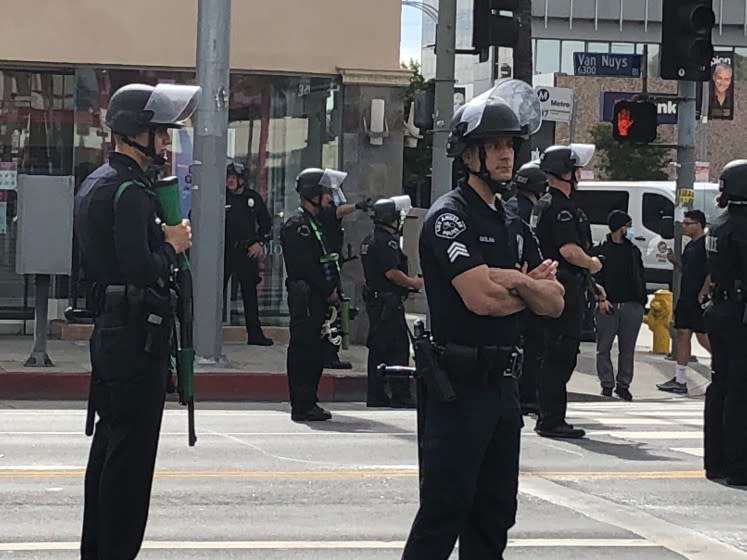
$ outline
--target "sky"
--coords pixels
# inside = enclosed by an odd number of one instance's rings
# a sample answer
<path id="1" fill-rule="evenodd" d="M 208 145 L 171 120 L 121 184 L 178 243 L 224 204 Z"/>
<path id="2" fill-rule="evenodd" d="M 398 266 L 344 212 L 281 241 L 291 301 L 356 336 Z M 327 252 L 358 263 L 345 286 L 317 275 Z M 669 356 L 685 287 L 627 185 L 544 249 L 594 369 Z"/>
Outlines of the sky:
<path id="1" fill-rule="evenodd" d="M 401 29 L 400 61 L 407 62 L 412 58 L 420 62 L 421 46 L 421 38 L 422 12 L 416 8 L 404 6 L 402 6 Z"/>

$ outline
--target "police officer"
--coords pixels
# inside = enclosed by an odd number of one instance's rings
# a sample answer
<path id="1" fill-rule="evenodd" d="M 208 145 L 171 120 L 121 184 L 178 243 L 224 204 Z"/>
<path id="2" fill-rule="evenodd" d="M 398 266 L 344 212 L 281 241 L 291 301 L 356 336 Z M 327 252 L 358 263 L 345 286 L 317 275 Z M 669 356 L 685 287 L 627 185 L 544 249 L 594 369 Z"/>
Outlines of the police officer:
<path id="1" fill-rule="evenodd" d="M 75 197 L 75 232 L 80 245 L 84 275 L 94 286 L 88 302 L 96 314 L 91 341 L 91 401 L 98 417 L 85 476 L 85 499 L 81 551 L 82 560 L 131 560 L 138 554 L 145 530 L 170 361 L 170 340 L 173 324 L 174 301 L 169 288 L 177 256 L 192 245 L 189 222 L 166 227 L 159 218 L 161 210 L 145 170 L 154 165 L 163 165 L 170 140 L 169 128 L 176 128 L 191 115 L 197 104 L 199 88 L 194 86 L 129 84 L 113 93 L 105 118 L 113 134 L 114 150 L 107 163 L 87 177 Z"/>
<path id="2" fill-rule="evenodd" d="M 256 286 L 260 280 L 259 273 L 259 262 L 264 256 L 264 246 L 271 236 L 271 217 L 260 194 L 246 185 L 246 169 L 241 163 L 232 162 L 227 165 L 224 271 L 224 293 L 232 275 L 236 275 L 239 280 L 244 309 L 248 345 L 271 346 L 274 342 L 265 336 L 260 325 Z"/>
<path id="3" fill-rule="evenodd" d="M 455 159 L 462 176 L 454 189 L 434 202 L 424 221 L 419 242 L 420 257 L 435 343 L 442 348 L 441 363 L 456 392 L 456 402 L 442 403 L 432 388 L 427 387 L 425 409 L 421 451 L 421 502 L 402 557 L 406 560 L 444 560 L 449 558 L 458 537 L 460 542 L 460 558 L 474 560 L 501 559 L 507 542 L 507 531 L 515 522 L 521 419 L 516 376 L 520 368 L 521 338 L 525 308 L 542 315 L 559 315 L 562 309 L 562 287 L 554 278 L 556 264 L 545 260 L 526 274 L 526 264 L 531 255 L 538 255 L 532 235 L 522 221 L 506 211 L 495 195 L 512 177 L 515 150 L 528 132 L 509 105 L 491 92 L 462 105 L 452 120 L 447 154 Z"/>
<path id="4" fill-rule="evenodd" d="M 340 267 L 348 261 L 342 258 L 344 239 L 344 229 L 341 223 L 344 217 L 358 210 L 366 210 L 370 208 L 371 202 L 370 198 L 366 198 L 354 204 L 349 203 L 341 187 L 348 173 L 339 171 L 327 170 L 329 186 L 322 199 L 322 208 L 318 217 L 325 235 L 330 252 L 340 255 Z M 352 364 L 348 361 L 340 360 L 339 355 L 340 345 L 332 342 L 326 335 L 323 339 L 323 367 L 333 369 L 352 369 Z M 347 260 L 352 260 L 358 257 L 353 257 Z"/>
<path id="5" fill-rule="evenodd" d="M 390 378 L 389 385 L 391 395 L 387 394 L 384 381 L 376 368 L 381 363 L 407 365 L 409 361 L 410 346 L 405 315 L 404 302 L 410 290 L 420 290 L 423 284 L 422 278 L 409 275 L 407 258 L 400 247 L 401 213 L 393 199 L 380 199 L 373 206 L 374 230 L 363 240 L 360 252 L 365 276 L 366 290 L 364 295 L 369 322 L 369 331 L 367 339 L 368 355 L 368 376 L 367 407 L 383 407 L 408 408 L 414 406 L 409 380 L 401 378 Z"/>
<path id="6" fill-rule="evenodd" d="M 318 217 L 322 207 L 322 195 L 330 189 L 329 176 L 323 169 L 307 168 L 298 175 L 296 183 L 301 202 L 298 212 L 289 218 L 282 228 L 281 241 L 287 276 L 288 303 L 290 316 L 290 338 L 287 357 L 287 370 L 292 411 L 291 416 L 294 421 L 323 421 L 331 418 L 331 413 L 318 406 L 317 390 L 323 367 L 322 348 L 322 328 L 329 305 L 339 301 L 339 266 L 336 255 L 331 252 Z"/>
<path id="7" fill-rule="evenodd" d="M 522 373 L 519 382 L 521 408 L 523 414 L 536 414 L 540 411 L 537 401 L 537 381 L 541 367 L 543 348 L 543 335 L 542 320 L 533 315 L 529 320 L 524 346 L 524 359 Z M 519 216 L 525 223 L 529 224 L 532 210 L 536 202 L 547 191 L 547 178 L 536 162 L 529 162 L 520 167 L 514 177 L 512 190 L 515 194 L 506 202 L 506 207 Z"/>
<path id="8" fill-rule="evenodd" d="M 720 177 L 719 206 L 727 209 L 709 233 L 706 240 L 711 276 L 711 303 L 704 316 L 712 346 L 712 380 L 706 394 L 704 426 L 705 432 L 705 472 L 709 479 L 725 478 L 728 485 L 747 486 L 747 411 L 744 406 L 747 401 L 747 312 L 745 306 L 747 299 L 747 160 L 735 160 L 725 166 Z"/>
<path id="9" fill-rule="evenodd" d="M 580 438 L 585 435 L 584 430 L 572 426 L 565 421 L 567 402 L 566 386 L 577 363 L 589 276 L 600 271 L 602 266 L 599 259 L 588 254 L 592 246 L 590 225 L 584 212 L 576 206 L 572 198 L 578 181 L 578 170 L 589 162 L 593 154 L 593 145 L 558 146 L 547 147 L 540 160 L 540 168 L 547 176 L 551 200 L 548 208 L 544 210 L 537 225 L 537 231 L 543 255 L 559 262 L 557 278 L 565 288 L 565 305 L 562 317 L 545 319 L 545 328 L 543 365 L 538 382 L 538 400 L 540 412 L 535 430 L 541 437 Z"/>

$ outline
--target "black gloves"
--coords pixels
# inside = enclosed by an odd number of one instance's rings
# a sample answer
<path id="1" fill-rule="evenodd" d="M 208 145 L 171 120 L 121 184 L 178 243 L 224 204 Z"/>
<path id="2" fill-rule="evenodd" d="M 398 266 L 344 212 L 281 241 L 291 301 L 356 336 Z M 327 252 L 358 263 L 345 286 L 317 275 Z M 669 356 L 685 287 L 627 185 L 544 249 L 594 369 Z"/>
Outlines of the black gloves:
<path id="1" fill-rule="evenodd" d="M 371 198 L 365 198 L 355 204 L 355 208 L 362 211 L 371 210 L 373 207 L 373 202 Z"/>

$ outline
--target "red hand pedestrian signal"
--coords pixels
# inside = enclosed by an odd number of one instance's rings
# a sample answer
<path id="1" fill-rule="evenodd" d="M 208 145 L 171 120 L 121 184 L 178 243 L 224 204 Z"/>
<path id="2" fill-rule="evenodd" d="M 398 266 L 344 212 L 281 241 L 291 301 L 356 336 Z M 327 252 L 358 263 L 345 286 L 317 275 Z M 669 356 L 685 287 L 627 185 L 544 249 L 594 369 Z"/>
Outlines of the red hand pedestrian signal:
<path id="1" fill-rule="evenodd" d="M 628 137 L 630 127 L 633 125 L 634 121 L 631 117 L 629 109 L 622 109 L 618 114 L 616 123 L 619 135 L 623 137 Z"/>
<path id="2" fill-rule="evenodd" d="M 657 135 L 657 105 L 650 101 L 620 101 L 615 104 L 613 115 L 613 137 L 619 141 L 646 144 L 653 142 Z"/>

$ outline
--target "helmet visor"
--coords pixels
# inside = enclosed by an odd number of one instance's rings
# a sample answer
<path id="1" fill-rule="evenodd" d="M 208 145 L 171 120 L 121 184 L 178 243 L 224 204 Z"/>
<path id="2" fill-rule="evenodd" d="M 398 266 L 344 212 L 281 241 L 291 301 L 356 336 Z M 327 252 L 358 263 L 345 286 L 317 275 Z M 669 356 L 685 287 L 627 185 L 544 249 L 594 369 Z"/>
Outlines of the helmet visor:
<path id="1" fill-rule="evenodd" d="M 583 144 L 571 143 L 569 146 L 576 158 L 576 167 L 586 167 L 591 161 L 595 152 L 595 144 Z"/>
<path id="2" fill-rule="evenodd" d="M 182 126 L 186 120 L 190 118 L 196 109 L 200 98 L 201 88 L 197 86 L 170 84 L 159 84 L 154 89 L 144 109 L 153 113 L 150 122 L 157 125 L 176 126 Z"/>
<path id="3" fill-rule="evenodd" d="M 400 196 L 395 196 L 390 199 L 394 202 L 396 210 L 403 214 L 407 214 L 411 210 L 412 206 L 411 199 L 409 195 L 398 195 Z"/>
<path id="4" fill-rule="evenodd" d="M 521 126 L 526 130 L 527 135 L 535 134 L 540 128 L 542 124 L 542 113 L 541 104 L 535 91 L 530 85 L 525 82 L 520 80 L 508 78 L 498 81 L 492 91 L 493 96 L 502 98 L 514 111 L 517 115 Z"/>
<path id="5" fill-rule="evenodd" d="M 505 102 L 517 115 L 520 125 L 528 135 L 534 134 L 540 127 L 542 123 L 541 107 L 539 99 L 531 86 L 520 80 L 506 79 L 499 81 L 497 85 L 471 100 L 465 105 L 461 121 L 467 124 L 465 136 L 477 128 L 481 123 L 484 111 L 489 102 L 494 100 Z"/>
<path id="6" fill-rule="evenodd" d="M 334 204 L 338 206 L 347 202 L 346 196 L 342 190 L 341 186 L 347 176 L 347 173 L 342 171 L 326 168 L 318 184 L 327 189 L 332 197 Z"/>

